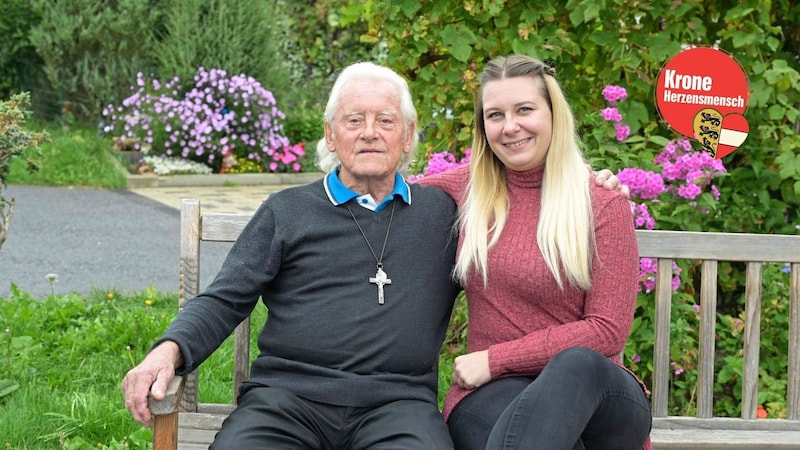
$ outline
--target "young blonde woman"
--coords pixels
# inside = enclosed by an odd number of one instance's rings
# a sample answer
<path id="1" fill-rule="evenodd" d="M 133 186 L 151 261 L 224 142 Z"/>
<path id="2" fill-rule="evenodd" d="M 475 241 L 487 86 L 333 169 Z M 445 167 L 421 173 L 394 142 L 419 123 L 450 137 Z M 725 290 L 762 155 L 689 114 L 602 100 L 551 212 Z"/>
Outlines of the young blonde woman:
<path id="1" fill-rule="evenodd" d="M 530 56 L 515 55 L 493 59 L 485 66 L 475 107 L 475 132 L 470 165 L 421 180 L 446 190 L 459 204 L 459 243 L 455 274 L 465 289 L 469 311 L 467 354 L 455 359 L 452 384 L 443 410 L 457 449 L 648 449 L 651 414 L 645 386 L 617 358 L 629 335 L 635 307 L 638 272 L 638 253 L 631 208 L 623 195 L 590 182 L 576 134 L 573 115 L 552 68 Z"/>

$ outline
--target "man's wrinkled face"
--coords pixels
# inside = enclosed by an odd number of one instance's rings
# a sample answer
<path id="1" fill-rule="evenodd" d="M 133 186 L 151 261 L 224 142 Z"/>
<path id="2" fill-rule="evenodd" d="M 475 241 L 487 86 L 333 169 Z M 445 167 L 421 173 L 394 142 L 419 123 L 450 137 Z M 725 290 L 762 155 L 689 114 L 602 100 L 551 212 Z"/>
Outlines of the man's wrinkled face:
<path id="1" fill-rule="evenodd" d="M 341 163 L 340 178 L 346 185 L 349 180 L 386 179 L 393 178 L 402 155 L 411 151 L 412 134 L 415 130 L 405 130 L 404 122 L 399 99 L 395 88 L 388 82 L 375 79 L 357 79 L 344 88 L 340 96 L 338 108 L 334 117 L 333 126 L 325 123 L 325 138 L 328 149 L 337 153 Z"/>

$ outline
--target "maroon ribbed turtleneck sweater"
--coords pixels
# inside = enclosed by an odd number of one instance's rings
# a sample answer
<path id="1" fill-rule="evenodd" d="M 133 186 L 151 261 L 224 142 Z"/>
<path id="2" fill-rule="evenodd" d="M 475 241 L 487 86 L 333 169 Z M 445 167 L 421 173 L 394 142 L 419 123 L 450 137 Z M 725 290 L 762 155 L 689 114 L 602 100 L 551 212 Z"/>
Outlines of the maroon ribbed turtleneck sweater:
<path id="1" fill-rule="evenodd" d="M 561 291 L 545 264 L 536 242 L 536 233 L 539 216 L 544 165 L 525 172 L 506 170 L 510 200 L 510 211 L 502 236 L 488 254 L 488 285 L 484 288 L 481 276 L 471 276 L 464 285 L 468 303 L 470 321 L 468 329 L 467 350 L 473 352 L 488 349 L 491 374 L 494 379 L 509 376 L 538 374 L 552 357 L 565 348 L 579 346 L 590 348 L 607 356 L 618 365 L 623 366 L 617 356 L 628 338 L 635 309 L 638 273 L 638 251 L 631 208 L 628 201 L 616 191 L 608 191 L 591 183 L 591 193 L 596 243 L 596 249 L 592 261 L 592 287 L 588 293 L 567 285 Z M 469 174 L 468 166 L 423 178 L 420 183 L 439 187 L 449 193 L 461 208 Z M 446 419 L 457 403 L 471 392 L 453 384 L 446 397 L 443 413 Z"/>

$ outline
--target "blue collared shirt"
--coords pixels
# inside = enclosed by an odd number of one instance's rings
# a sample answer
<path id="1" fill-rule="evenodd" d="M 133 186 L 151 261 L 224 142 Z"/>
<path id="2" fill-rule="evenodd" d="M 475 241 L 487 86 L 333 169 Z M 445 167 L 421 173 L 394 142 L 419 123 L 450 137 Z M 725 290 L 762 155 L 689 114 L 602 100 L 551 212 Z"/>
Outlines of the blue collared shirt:
<path id="1" fill-rule="evenodd" d="M 392 193 L 385 198 L 380 204 L 377 204 L 370 194 L 360 195 L 347 187 L 341 182 L 338 176 L 339 167 L 329 173 L 324 178 L 324 186 L 328 197 L 333 205 L 338 205 L 346 203 L 355 198 L 358 205 L 373 211 L 378 212 L 385 208 L 396 196 L 400 198 L 408 204 L 411 204 L 411 193 L 409 185 L 399 173 L 395 173 L 395 184 Z"/>

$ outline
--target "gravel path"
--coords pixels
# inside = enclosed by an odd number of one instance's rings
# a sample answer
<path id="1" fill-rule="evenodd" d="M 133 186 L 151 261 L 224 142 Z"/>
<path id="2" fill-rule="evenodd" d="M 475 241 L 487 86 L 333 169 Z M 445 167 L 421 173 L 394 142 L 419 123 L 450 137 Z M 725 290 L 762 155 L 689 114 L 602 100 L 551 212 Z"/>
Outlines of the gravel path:
<path id="1" fill-rule="evenodd" d="M 57 294 L 76 292 L 84 294 L 96 289 L 129 292 L 141 291 L 151 285 L 162 292 L 178 292 L 179 211 L 125 190 L 107 190 L 9 185 L 3 192 L 4 198 L 16 198 L 15 213 L 11 221 L 8 239 L 0 249 L 0 298 L 10 296 L 12 282 L 21 290 L 37 298 L 51 295 L 51 286 L 47 274 L 56 274 L 58 279 L 54 287 Z M 208 243 L 203 246 L 201 254 L 201 290 L 213 279 L 232 244 Z"/>

